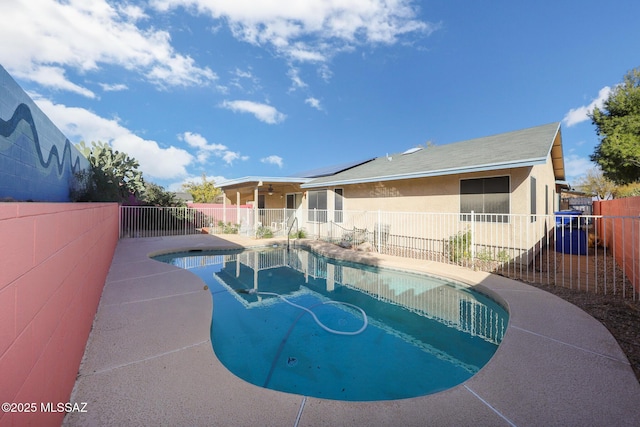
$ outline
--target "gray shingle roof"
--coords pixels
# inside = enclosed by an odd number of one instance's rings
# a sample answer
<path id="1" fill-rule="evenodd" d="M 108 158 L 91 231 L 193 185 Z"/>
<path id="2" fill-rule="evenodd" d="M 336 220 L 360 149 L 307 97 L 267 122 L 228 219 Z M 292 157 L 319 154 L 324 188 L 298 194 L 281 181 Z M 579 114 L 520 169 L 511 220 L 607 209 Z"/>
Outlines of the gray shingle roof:
<path id="1" fill-rule="evenodd" d="M 377 158 L 371 161 L 331 176 L 319 177 L 301 186 L 306 188 L 415 178 L 528 166 L 545 163 L 560 130 L 560 122 L 545 125 L 439 146 L 433 146 L 405 154 L 399 153 Z"/>

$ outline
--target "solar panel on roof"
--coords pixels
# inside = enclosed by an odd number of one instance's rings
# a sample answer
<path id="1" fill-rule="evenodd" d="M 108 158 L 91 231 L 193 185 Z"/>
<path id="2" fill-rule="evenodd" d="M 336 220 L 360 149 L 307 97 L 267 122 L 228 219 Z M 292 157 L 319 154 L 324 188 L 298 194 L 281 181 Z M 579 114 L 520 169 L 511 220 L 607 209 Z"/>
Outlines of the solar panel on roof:
<path id="1" fill-rule="evenodd" d="M 410 154 L 414 153 L 423 149 L 423 147 L 413 147 L 415 148 L 411 148 L 402 153 L 404 155 Z"/>
<path id="2" fill-rule="evenodd" d="M 311 170 L 305 171 L 291 175 L 293 177 L 316 178 L 333 175 L 346 170 L 370 161 L 373 159 L 362 160 L 349 162 L 315 169 Z"/>

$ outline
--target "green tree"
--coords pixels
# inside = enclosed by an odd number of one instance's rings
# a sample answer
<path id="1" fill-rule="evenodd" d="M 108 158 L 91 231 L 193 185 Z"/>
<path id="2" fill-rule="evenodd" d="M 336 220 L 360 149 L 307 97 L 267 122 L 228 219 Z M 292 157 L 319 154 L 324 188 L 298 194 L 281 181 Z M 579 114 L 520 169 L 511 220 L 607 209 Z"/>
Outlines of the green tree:
<path id="1" fill-rule="evenodd" d="M 197 183 L 191 181 L 183 184 L 182 187 L 186 192 L 190 193 L 193 198 L 194 203 L 213 203 L 218 195 L 222 193 L 221 189 L 215 187 L 215 180 L 207 180 L 206 174 L 202 173 L 202 183 Z"/>
<path id="2" fill-rule="evenodd" d="M 181 207 L 186 206 L 185 202 L 177 197 L 175 192 L 167 191 L 162 186 L 149 182 L 145 182 L 145 191 L 143 200 L 146 204 L 154 206 L 173 207 Z"/>
<path id="3" fill-rule="evenodd" d="M 130 157 L 125 153 L 113 150 L 107 143 L 97 142 L 92 142 L 91 147 L 86 146 L 84 140 L 75 146 L 90 161 L 91 169 L 82 173 L 77 177 L 85 194 L 75 197 L 79 200 L 94 201 L 124 201 L 131 196 L 140 197 L 145 190 L 142 172 L 138 170 L 139 164 L 135 159 Z"/>
<path id="4" fill-rule="evenodd" d="M 590 116 L 600 138 L 600 142 L 591 156 L 591 160 L 598 164 L 607 178 L 621 185 L 640 181 L 640 68 L 636 68 L 626 74 L 622 83 L 616 86 L 605 101 L 602 110 L 596 107 Z"/>
<path id="5" fill-rule="evenodd" d="M 601 200 L 605 200 L 615 198 L 618 192 L 618 186 L 612 181 L 605 177 L 602 171 L 598 169 L 590 169 L 580 178 L 575 186 L 580 191 L 589 195 L 596 196 Z"/>
<path id="6" fill-rule="evenodd" d="M 640 182 L 629 184 L 619 187 L 616 194 L 616 198 L 635 197 L 640 196 Z"/>

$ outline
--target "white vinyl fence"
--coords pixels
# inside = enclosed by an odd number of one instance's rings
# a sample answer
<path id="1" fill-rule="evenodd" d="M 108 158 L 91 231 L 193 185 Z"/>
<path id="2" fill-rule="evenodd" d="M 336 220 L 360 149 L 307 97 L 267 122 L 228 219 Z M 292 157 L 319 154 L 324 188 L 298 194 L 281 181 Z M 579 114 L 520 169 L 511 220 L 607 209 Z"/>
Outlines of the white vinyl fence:
<path id="1" fill-rule="evenodd" d="M 640 217 L 607 217 L 588 215 L 526 215 L 349 211 L 337 211 L 235 208 L 167 208 L 122 206 L 120 217 L 120 238 L 192 234 L 205 232 L 211 234 L 239 234 L 255 238 L 283 237 L 304 237 L 329 241 L 343 246 L 370 250 L 383 254 L 459 265 L 478 270 L 487 271 L 528 282 L 555 285 L 597 293 L 616 294 L 635 300 L 639 300 L 640 278 Z"/>

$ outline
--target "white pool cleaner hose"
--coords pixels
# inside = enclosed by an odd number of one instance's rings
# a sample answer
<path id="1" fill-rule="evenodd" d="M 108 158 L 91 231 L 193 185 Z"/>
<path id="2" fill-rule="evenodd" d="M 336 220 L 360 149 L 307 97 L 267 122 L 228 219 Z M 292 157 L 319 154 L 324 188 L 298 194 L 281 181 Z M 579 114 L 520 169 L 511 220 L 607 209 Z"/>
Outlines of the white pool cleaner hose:
<path id="1" fill-rule="evenodd" d="M 368 327 L 368 318 L 364 310 L 357 306 L 349 303 L 337 301 L 326 301 L 321 304 L 339 304 L 349 306 L 361 312 L 363 317 L 363 324 L 361 328 L 356 331 L 348 332 L 335 330 L 324 325 L 311 310 L 303 306 L 293 303 L 277 293 L 267 292 L 261 292 L 254 289 L 249 289 L 246 293 L 260 295 L 266 295 L 278 297 L 288 304 L 292 306 L 305 311 L 310 314 L 318 325 L 323 329 L 332 334 L 352 336 L 362 333 Z"/>

